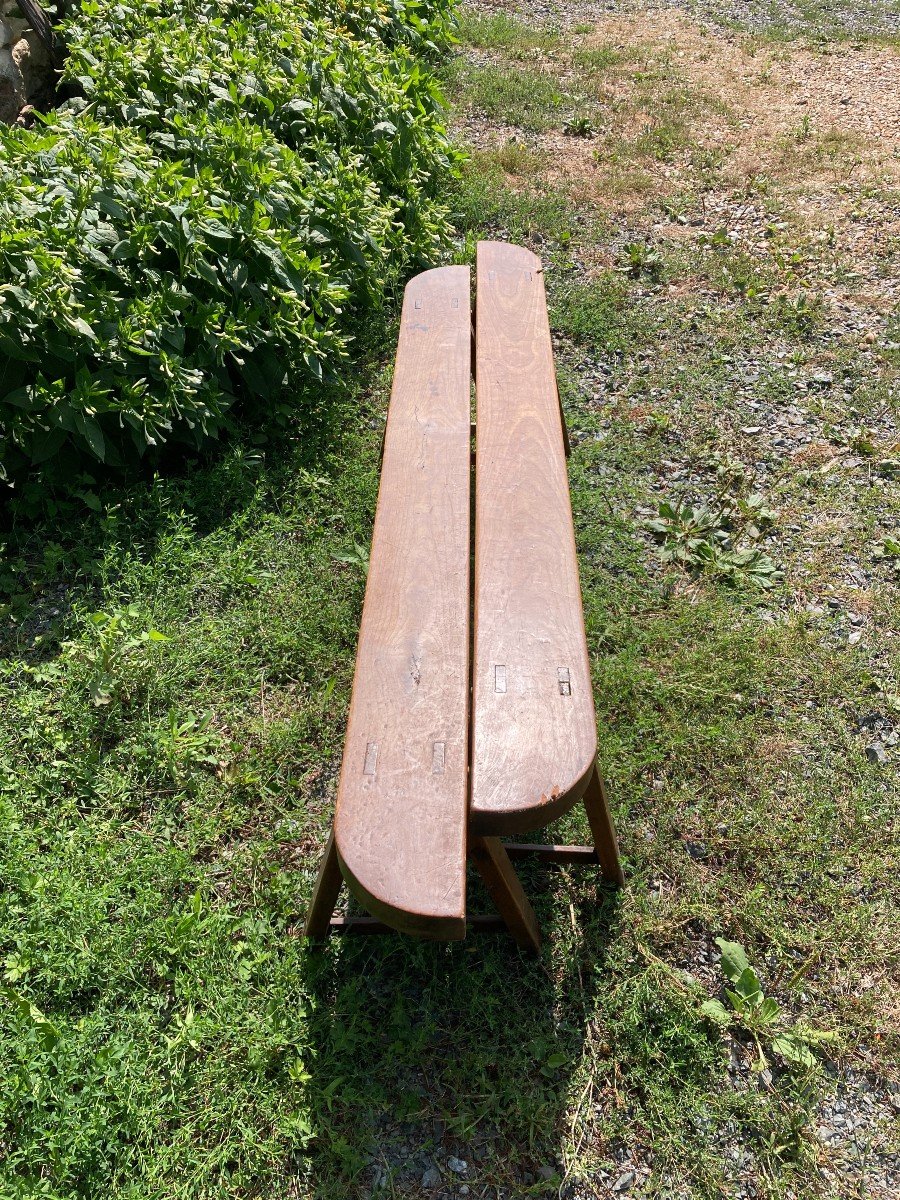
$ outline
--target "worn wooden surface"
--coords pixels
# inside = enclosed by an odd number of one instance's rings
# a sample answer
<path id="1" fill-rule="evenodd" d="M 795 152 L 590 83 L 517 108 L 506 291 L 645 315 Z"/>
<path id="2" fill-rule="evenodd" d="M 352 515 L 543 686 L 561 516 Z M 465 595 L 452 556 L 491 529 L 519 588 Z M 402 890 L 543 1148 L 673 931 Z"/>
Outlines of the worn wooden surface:
<path id="1" fill-rule="evenodd" d="M 564 441 L 540 260 L 526 249 L 499 243 L 479 243 L 477 263 L 476 330 L 476 416 L 477 424 L 471 828 L 481 834 L 516 834 L 539 828 L 572 806 L 583 794 L 596 762 L 596 729 L 567 476 Z"/>
<path id="2" fill-rule="evenodd" d="M 410 282 L 405 295 L 352 698 L 335 815 L 335 840 L 345 880 L 369 913 L 401 931 L 450 940 L 464 937 L 469 678 L 470 444 L 470 274 L 467 267 L 448 267 L 422 273 Z"/>

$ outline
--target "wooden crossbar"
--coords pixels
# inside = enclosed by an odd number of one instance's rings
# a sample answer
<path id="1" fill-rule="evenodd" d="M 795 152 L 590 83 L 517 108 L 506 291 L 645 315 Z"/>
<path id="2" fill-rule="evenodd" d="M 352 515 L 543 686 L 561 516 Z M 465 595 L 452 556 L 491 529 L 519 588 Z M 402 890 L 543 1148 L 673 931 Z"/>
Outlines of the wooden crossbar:
<path id="1" fill-rule="evenodd" d="M 397 933 L 396 929 L 373 917 L 362 915 L 332 917 L 330 921 L 330 931 L 334 933 L 371 935 Z M 466 926 L 474 931 L 483 932 L 508 932 L 506 924 L 499 914 L 468 914 L 466 918 Z"/>

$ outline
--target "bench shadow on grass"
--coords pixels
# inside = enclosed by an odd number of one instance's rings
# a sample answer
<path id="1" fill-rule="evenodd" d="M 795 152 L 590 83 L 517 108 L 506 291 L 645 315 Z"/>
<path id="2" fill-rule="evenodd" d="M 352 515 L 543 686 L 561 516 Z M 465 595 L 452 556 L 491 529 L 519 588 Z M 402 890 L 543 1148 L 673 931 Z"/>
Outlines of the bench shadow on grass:
<path id="1" fill-rule="evenodd" d="M 608 947 L 618 938 L 622 899 L 614 890 L 533 863 L 520 872 L 538 913 L 545 944 L 539 961 L 526 955 L 505 934 L 470 933 L 464 942 L 448 945 L 415 941 L 398 935 L 337 937 L 306 955 L 303 985 L 310 1000 L 308 1094 L 314 1138 L 309 1153 L 316 1198 L 371 1195 L 380 1184 L 387 1196 L 451 1195 L 464 1180 L 480 1195 L 484 1186 L 527 1188 L 510 1194 L 556 1194 L 563 1173 L 563 1151 L 571 1134 L 572 1110 L 585 1083 L 577 1073 L 584 1055 L 598 986 L 603 988 Z M 481 883 L 470 876 L 469 911 L 492 912 Z M 452 1172 L 451 1158 L 467 1163 L 465 1175 Z"/>

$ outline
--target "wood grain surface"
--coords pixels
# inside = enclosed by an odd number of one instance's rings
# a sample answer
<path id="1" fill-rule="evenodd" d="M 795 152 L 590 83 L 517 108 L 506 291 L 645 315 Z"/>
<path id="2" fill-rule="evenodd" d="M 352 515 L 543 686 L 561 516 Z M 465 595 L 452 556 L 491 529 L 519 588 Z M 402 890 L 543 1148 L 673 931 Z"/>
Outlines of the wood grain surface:
<path id="1" fill-rule="evenodd" d="M 335 815 L 335 840 L 343 874 L 352 892 L 373 916 L 404 932 L 450 940 L 464 938 L 469 676 L 470 446 L 471 330 L 469 269 L 448 267 L 422 273 L 409 283 L 405 295 L 352 698 Z"/>
<path id="2" fill-rule="evenodd" d="M 570 502 L 563 435 L 541 263 L 528 249 L 484 241 L 478 245 L 476 287 L 476 494 L 471 829 L 477 834 L 515 834 L 539 828 L 567 810 L 582 796 L 594 768 L 597 747 L 595 718 Z"/>

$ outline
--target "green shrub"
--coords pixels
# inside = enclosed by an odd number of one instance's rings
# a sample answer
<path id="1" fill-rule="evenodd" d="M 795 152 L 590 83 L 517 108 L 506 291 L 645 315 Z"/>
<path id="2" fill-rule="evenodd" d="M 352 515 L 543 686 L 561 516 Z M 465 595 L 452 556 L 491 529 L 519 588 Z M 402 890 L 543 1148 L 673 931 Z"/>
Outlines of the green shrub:
<path id="1" fill-rule="evenodd" d="M 284 419 L 295 414 L 344 357 L 362 306 L 377 304 L 393 276 L 432 255 L 445 233 L 445 211 L 436 196 L 453 158 L 441 124 L 440 97 L 428 66 L 446 39 L 450 0 L 350 0 L 84 0 L 64 28 L 69 50 L 65 78 L 78 95 L 32 130 L 0 128 L 0 471 L 6 477 L 39 464 L 44 477 L 65 475 L 86 459 L 120 466 L 171 439 L 198 444 L 221 429 L 236 398 L 256 399 Z"/>

